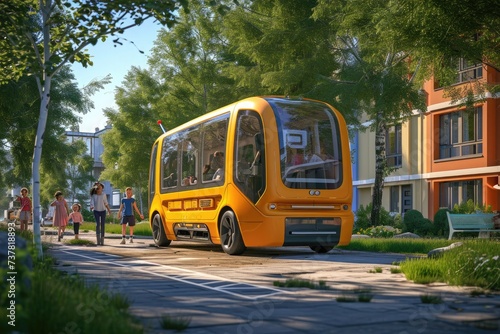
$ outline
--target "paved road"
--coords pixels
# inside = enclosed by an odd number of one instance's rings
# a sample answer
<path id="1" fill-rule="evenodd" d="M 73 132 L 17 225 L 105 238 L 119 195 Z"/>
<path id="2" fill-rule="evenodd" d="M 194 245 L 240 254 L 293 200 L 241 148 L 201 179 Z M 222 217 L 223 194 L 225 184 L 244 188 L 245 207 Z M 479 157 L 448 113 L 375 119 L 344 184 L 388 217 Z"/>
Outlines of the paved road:
<path id="1" fill-rule="evenodd" d="M 132 303 L 131 312 L 143 319 L 149 333 L 169 333 L 159 327 L 159 318 L 167 315 L 190 320 L 189 328 L 182 333 L 401 333 L 492 333 L 500 329 L 500 296 L 471 298 L 468 292 L 472 289 L 451 287 L 444 284 L 418 285 L 406 280 L 403 274 L 391 274 L 394 263 L 404 260 L 405 256 L 398 254 L 384 254 L 335 250 L 327 254 L 318 255 L 304 247 L 256 249 L 250 249 L 242 256 L 228 256 L 219 247 L 174 241 L 169 248 L 153 248 L 151 239 L 136 239 L 134 244 L 119 245 L 120 239 L 107 236 L 104 247 L 77 247 L 58 243 L 54 236 L 48 235 L 43 240 L 55 243 L 49 254 L 58 258 L 58 269 L 81 274 L 88 281 L 126 295 Z M 329 289 L 325 290 L 301 288 L 278 288 L 273 285 L 274 281 L 284 282 L 288 279 L 299 279 L 325 282 Z M 440 296 L 444 303 L 435 305 L 421 303 L 420 296 L 425 294 Z M 362 293 L 373 295 L 371 302 L 339 302 L 340 298 L 356 300 Z M 377 267 L 382 268 L 382 273 L 369 273 Z"/>

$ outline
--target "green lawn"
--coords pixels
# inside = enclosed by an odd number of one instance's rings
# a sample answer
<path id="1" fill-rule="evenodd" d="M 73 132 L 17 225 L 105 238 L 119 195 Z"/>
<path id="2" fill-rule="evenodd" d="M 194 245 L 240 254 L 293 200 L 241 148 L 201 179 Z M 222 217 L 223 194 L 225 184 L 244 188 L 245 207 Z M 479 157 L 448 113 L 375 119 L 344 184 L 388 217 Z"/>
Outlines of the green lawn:
<path id="1" fill-rule="evenodd" d="M 152 233 L 149 221 L 144 221 L 136 223 L 134 227 L 134 235 L 152 236 Z M 105 226 L 106 233 L 116 234 L 121 235 L 121 225 L 117 223 L 106 223 Z M 80 228 L 81 231 L 95 231 L 96 224 L 92 222 L 84 222 Z M 129 230 L 129 228 L 127 225 L 127 235 Z"/>

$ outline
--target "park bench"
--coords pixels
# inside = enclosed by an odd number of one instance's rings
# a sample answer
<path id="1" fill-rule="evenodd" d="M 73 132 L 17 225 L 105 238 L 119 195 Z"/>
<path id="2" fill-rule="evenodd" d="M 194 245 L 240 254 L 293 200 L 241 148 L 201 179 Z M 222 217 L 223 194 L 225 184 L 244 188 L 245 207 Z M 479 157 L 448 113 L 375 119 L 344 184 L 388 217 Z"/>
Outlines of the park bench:
<path id="1" fill-rule="evenodd" d="M 447 212 L 447 216 L 449 225 L 449 241 L 455 232 L 479 232 L 479 237 L 489 237 L 489 232 L 500 232 L 500 230 L 494 228 L 494 223 L 492 219 L 496 214 L 490 213 L 462 214 L 454 214 Z"/>

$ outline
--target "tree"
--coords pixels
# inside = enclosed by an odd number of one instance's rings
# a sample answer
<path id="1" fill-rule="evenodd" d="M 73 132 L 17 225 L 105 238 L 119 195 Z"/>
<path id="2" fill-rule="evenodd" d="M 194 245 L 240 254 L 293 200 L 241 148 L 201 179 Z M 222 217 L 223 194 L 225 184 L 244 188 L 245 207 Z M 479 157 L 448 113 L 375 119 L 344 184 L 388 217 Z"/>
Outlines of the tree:
<path id="1" fill-rule="evenodd" d="M 111 181 L 114 186 L 123 189 L 129 185 L 137 189 L 136 194 L 147 199 L 147 186 L 151 146 L 161 133 L 161 128 L 155 123 L 160 118 L 166 128 L 170 129 L 207 112 L 216 109 L 232 102 L 239 97 L 240 92 L 234 89 L 234 83 L 225 70 L 229 53 L 223 36 L 220 30 L 221 15 L 210 7 L 204 5 L 204 1 L 191 1 L 189 12 L 180 10 L 177 24 L 172 29 L 160 31 L 150 58 L 148 71 L 133 67 L 128 73 L 121 86 L 117 90 L 115 97 L 119 110 L 107 109 L 105 113 L 113 128 L 103 136 L 103 143 L 106 149 L 103 154 L 103 162 L 106 168 L 101 177 Z"/>
<path id="2" fill-rule="evenodd" d="M 40 98 L 39 120 L 35 138 L 32 179 L 33 185 L 34 229 L 34 237 L 38 252 L 42 256 L 39 221 L 40 201 L 40 172 L 39 168 L 42 154 L 42 146 L 47 123 L 53 77 L 68 63 L 79 62 L 85 67 L 92 64 L 89 55 L 85 49 L 88 45 L 94 45 L 100 40 L 124 33 L 127 29 L 140 24 L 147 19 L 153 17 L 163 24 L 170 26 L 175 22 L 174 14 L 178 9 L 177 1 L 170 0 L 146 1 L 140 2 L 129 0 L 118 1 L 68 0 L 42 0 L 36 1 L 16 0 L 7 5 L 3 5 L 7 12 L 2 12 L 1 19 L 7 24 L 2 24 L 0 49 L 7 50 L 0 55 L 1 80 L 17 79 L 25 75 L 33 75 L 37 85 Z M 119 37 L 113 40 L 120 43 Z M 180 2 L 185 5 L 185 1 Z"/>
<path id="3" fill-rule="evenodd" d="M 406 120 L 410 116 L 413 109 L 425 110 L 425 104 L 423 98 L 419 94 L 419 87 L 413 83 L 411 54 L 400 47 L 396 38 L 384 29 L 393 19 L 390 9 L 391 2 L 380 0 L 373 0 L 368 2 L 359 0 L 335 1 L 320 0 L 314 10 L 314 18 L 329 20 L 338 28 L 336 34 L 332 36 L 330 44 L 334 55 L 341 65 L 340 69 L 332 74 L 332 79 L 342 83 L 343 87 L 338 92 L 338 99 L 344 108 L 355 110 L 360 117 L 364 114 L 371 123 L 371 127 L 375 134 L 375 147 L 376 155 L 375 178 L 372 197 L 372 205 L 371 220 L 374 226 L 379 225 L 384 182 L 384 178 L 390 173 L 386 160 L 385 143 L 385 134 L 388 125 L 400 123 Z"/>
<path id="4" fill-rule="evenodd" d="M 500 71 L 500 14 L 499 7 L 494 5 L 488 0 L 453 0 L 444 2 L 437 0 L 404 0 L 398 2 L 390 7 L 394 19 L 386 24 L 386 32 L 396 38 L 401 48 L 405 48 L 420 65 L 420 70 L 418 74 L 420 81 L 427 80 L 433 76 L 444 89 L 445 93 L 457 107 L 464 107 L 472 110 L 476 103 L 484 100 L 488 92 L 494 94 L 500 91 L 500 85 L 485 85 L 481 80 L 471 77 L 469 81 L 458 86 L 453 85 L 456 81 L 458 60 L 462 58 L 470 63 L 483 64 L 496 71 Z"/>
<path id="5" fill-rule="evenodd" d="M 277 0 L 273 1 L 252 1 L 242 2 L 231 11 L 227 13 L 224 21 L 225 33 L 228 37 L 230 50 L 236 54 L 235 62 L 229 68 L 237 82 L 237 87 L 244 87 L 252 95 L 263 94 L 298 95 L 325 100 L 334 100 L 331 88 L 331 74 L 338 68 L 337 63 L 332 56 L 329 40 L 337 28 L 330 21 L 319 19 L 315 20 L 311 17 L 316 0 Z"/>

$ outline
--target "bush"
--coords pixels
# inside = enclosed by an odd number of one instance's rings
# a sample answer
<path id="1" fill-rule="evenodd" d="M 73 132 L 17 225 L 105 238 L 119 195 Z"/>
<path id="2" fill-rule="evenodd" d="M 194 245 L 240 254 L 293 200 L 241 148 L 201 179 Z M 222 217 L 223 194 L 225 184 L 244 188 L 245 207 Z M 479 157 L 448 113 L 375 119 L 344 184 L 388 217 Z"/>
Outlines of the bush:
<path id="1" fill-rule="evenodd" d="M 449 212 L 449 210 L 445 208 L 442 208 L 438 210 L 434 216 L 433 226 L 434 228 L 432 233 L 436 236 L 447 236 L 449 233 L 449 226 L 447 217 L 446 212 Z"/>
<path id="2" fill-rule="evenodd" d="M 492 213 L 491 205 L 485 205 L 475 204 L 473 200 L 471 199 L 470 199 L 465 202 L 463 202 L 459 204 L 455 204 L 453 208 L 453 213 L 466 214 L 470 214 L 478 212 Z"/>
<path id="3" fill-rule="evenodd" d="M 403 223 L 403 232 L 408 232 L 415 233 L 415 230 L 417 226 L 424 218 L 422 214 L 417 210 L 409 210 L 404 214 Z"/>
<path id="4" fill-rule="evenodd" d="M 422 219 L 418 221 L 415 227 L 414 232 L 420 236 L 429 236 L 433 235 L 434 230 L 434 226 L 432 222 L 429 219 L 423 218 Z"/>
<path id="5" fill-rule="evenodd" d="M 369 227 L 373 227 L 371 222 L 371 218 L 372 204 L 370 203 L 365 208 L 362 204 L 356 212 L 355 231 L 358 231 L 362 229 L 368 229 Z M 380 218 L 378 226 L 395 226 L 395 220 L 387 210 L 381 207 L 380 214 Z"/>

